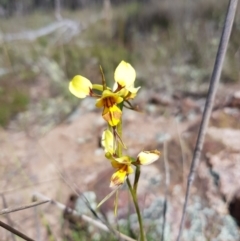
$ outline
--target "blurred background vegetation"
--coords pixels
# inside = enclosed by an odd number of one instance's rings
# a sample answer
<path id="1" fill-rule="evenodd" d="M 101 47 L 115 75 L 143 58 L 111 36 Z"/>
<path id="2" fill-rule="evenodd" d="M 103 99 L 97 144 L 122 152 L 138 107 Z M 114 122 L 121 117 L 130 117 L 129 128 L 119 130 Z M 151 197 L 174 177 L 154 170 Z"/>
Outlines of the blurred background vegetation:
<path id="1" fill-rule="evenodd" d="M 122 59 L 132 63 L 138 72 L 137 80 L 141 85 L 170 92 L 175 88 L 190 91 L 206 91 L 212 69 L 227 6 L 227 1 L 213 0 L 199 0 L 195 1 L 187 0 L 173 1 L 161 0 L 123 1 L 94 0 L 90 1 L 82 0 L 0 0 L 0 125 L 5 126 L 18 114 L 32 108 L 37 111 L 38 121 L 50 121 L 48 116 L 56 122 L 60 121 L 73 110 L 77 103 L 75 98 L 69 98 L 67 86 L 69 80 L 76 74 L 81 74 L 96 82 L 100 81 L 99 67 L 100 63 L 104 70 L 106 78 L 110 80 L 116 66 Z M 221 81 L 228 82 L 234 82 L 239 81 L 240 57 L 239 49 L 240 29 L 240 18 L 237 14 Z"/>

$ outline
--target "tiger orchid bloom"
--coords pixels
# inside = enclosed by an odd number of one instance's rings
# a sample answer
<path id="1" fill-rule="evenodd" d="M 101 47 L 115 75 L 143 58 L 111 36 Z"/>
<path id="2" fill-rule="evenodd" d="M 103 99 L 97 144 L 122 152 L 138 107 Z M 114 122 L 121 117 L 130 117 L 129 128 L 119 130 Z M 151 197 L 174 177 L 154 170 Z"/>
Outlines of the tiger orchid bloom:
<path id="1" fill-rule="evenodd" d="M 110 158 L 113 169 L 114 168 L 118 170 L 112 175 L 111 180 L 110 187 L 113 188 L 123 184 L 125 180 L 128 175 L 133 173 L 134 171 L 132 167 L 131 168 L 132 161 L 130 157 L 128 156 L 124 156 L 119 158 L 114 158 L 112 157 Z"/>
<path id="2" fill-rule="evenodd" d="M 104 90 L 102 94 L 101 98 L 98 99 L 96 103 L 96 107 L 100 108 L 102 107 L 104 108 L 102 114 L 103 119 L 107 121 L 111 126 L 116 126 L 119 122 L 121 118 L 122 114 L 122 112 L 118 106 L 116 105 L 118 104 L 122 102 L 123 102 L 123 98 L 119 96 L 119 94 L 118 93 L 114 93 L 110 90 Z"/>
<path id="3" fill-rule="evenodd" d="M 94 97 L 98 98 L 96 102 L 96 107 L 101 108 L 103 107 L 102 118 L 107 121 L 109 125 L 114 127 L 117 126 L 121 119 L 122 113 L 121 107 L 119 104 L 130 99 L 132 99 L 136 96 L 138 91 L 141 87 L 135 88 L 134 84 L 136 77 L 136 72 L 134 68 L 128 63 L 122 60 L 117 67 L 114 74 L 115 84 L 112 90 L 106 86 L 104 76 L 102 85 L 96 84 L 92 84 L 90 80 L 80 75 L 76 75 L 69 84 L 69 89 L 71 93 L 77 97 L 82 99 L 88 96 Z M 101 95 L 94 93 L 93 90 L 101 91 Z"/>
<path id="4" fill-rule="evenodd" d="M 110 160 L 113 168 L 117 169 L 117 171 L 112 175 L 111 180 L 110 187 L 116 187 L 123 184 L 125 180 L 128 175 L 133 173 L 135 171 L 132 167 L 132 165 L 138 166 L 141 165 L 148 165 L 158 160 L 160 156 L 160 152 L 157 150 L 147 151 L 143 151 L 139 153 L 136 160 L 134 158 L 127 156 L 123 156 L 119 158 L 114 157 L 112 153 L 106 151 L 109 149 L 111 150 L 111 148 L 106 148 L 105 146 L 105 150 L 106 154 L 105 153 L 106 158 Z M 103 134 L 106 136 L 107 133 Z M 111 139 L 110 137 L 109 140 Z"/>

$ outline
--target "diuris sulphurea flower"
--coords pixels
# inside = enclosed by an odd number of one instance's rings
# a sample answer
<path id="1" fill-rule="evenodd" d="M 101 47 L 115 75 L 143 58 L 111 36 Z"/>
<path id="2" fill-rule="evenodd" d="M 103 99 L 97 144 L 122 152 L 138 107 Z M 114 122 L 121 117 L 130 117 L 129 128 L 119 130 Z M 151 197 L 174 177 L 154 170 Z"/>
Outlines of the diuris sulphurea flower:
<path id="1" fill-rule="evenodd" d="M 110 152 L 106 151 L 108 150 L 112 151 L 111 147 L 111 143 L 106 149 L 107 146 L 105 142 L 104 146 L 105 145 L 106 158 L 110 160 L 113 168 L 117 169 L 117 171 L 112 175 L 111 180 L 110 187 L 115 187 L 121 185 L 125 182 L 126 177 L 134 172 L 134 170 L 131 166 L 131 165 L 138 166 L 143 165 L 147 165 L 151 164 L 159 159 L 161 153 L 157 150 L 147 151 L 143 151 L 139 153 L 136 159 L 133 158 L 129 156 L 116 157 L 115 155 Z M 108 134 L 109 136 L 109 140 L 110 144 L 111 136 Z M 106 132 L 104 136 L 106 137 L 106 136 Z"/>
<path id="2" fill-rule="evenodd" d="M 119 122 L 122 115 L 122 112 L 118 105 L 125 101 L 135 98 L 140 87 L 136 88 L 135 89 L 134 84 L 136 77 L 136 72 L 132 66 L 128 63 L 122 60 L 117 67 L 114 74 L 115 83 L 113 89 L 107 87 L 105 81 L 103 85 L 96 84 L 92 84 L 90 80 L 80 75 L 76 75 L 69 84 L 69 89 L 71 93 L 77 97 L 82 99 L 88 96 L 97 97 L 96 106 L 100 108 L 103 107 L 102 117 L 112 126 L 116 126 Z M 93 90 L 97 90 L 101 92 L 101 95 L 94 93 Z"/>
<path id="3" fill-rule="evenodd" d="M 134 172 L 134 170 L 131 166 L 132 162 L 132 158 L 128 156 L 116 157 L 115 157 L 109 153 L 106 153 L 106 156 L 111 162 L 112 167 L 117 170 L 112 176 L 111 178 L 110 187 L 114 188 L 115 187 L 122 185 L 125 181 L 126 177 Z"/>
<path id="4" fill-rule="evenodd" d="M 104 90 L 102 93 L 102 94 L 101 98 L 98 99 L 96 103 L 96 107 L 100 108 L 103 107 L 103 110 L 102 115 L 103 119 L 107 121 L 111 126 L 116 126 L 119 122 L 121 118 L 122 114 L 122 112 L 118 106 L 116 105 L 118 104 L 122 102 L 123 102 L 123 98 L 118 95 L 117 93 L 113 93 L 112 91 L 108 90 Z"/>

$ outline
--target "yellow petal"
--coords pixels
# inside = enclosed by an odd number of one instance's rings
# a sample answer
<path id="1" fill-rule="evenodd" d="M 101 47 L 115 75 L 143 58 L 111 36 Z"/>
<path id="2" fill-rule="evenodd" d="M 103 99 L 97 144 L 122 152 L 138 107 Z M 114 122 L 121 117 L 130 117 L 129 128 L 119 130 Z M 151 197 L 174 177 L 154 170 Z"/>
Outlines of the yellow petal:
<path id="1" fill-rule="evenodd" d="M 127 156 L 126 156 L 119 158 L 114 157 L 110 152 L 107 152 L 105 155 L 105 157 L 111 161 L 111 163 L 112 167 L 117 169 L 121 169 L 127 166 L 127 165 L 131 165 L 131 159 Z"/>
<path id="2" fill-rule="evenodd" d="M 119 169 L 119 170 L 112 175 L 111 180 L 110 187 L 115 187 L 123 184 L 125 180 L 127 174 L 126 170 Z"/>
<path id="3" fill-rule="evenodd" d="M 128 166 L 127 170 L 127 174 L 132 174 L 134 171 L 134 169 L 130 166 Z"/>
<path id="4" fill-rule="evenodd" d="M 105 157 L 111 161 L 111 163 L 112 167 L 116 169 L 120 169 L 124 167 L 125 165 L 120 163 L 116 161 L 114 157 L 113 157 L 109 152 L 105 154 Z"/>
<path id="5" fill-rule="evenodd" d="M 102 116 L 111 126 L 116 126 L 119 122 L 121 118 L 122 114 L 122 112 L 116 105 L 112 105 L 114 106 L 107 108 L 106 106 L 103 111 Z"/>
<path id="6" fill-rule="evenodd" d="M 120 169 L 125 165 L 118 162 L 113 158 L 111 158 L 111 164 L 113 168 L 118 169 Z"/>
<path id="7" fill-rule="evenodd" d="M 134 68 L 128 63 L 124 61 L 121 61 L 121 62 L 117 67 L 114 74 L 114 78 L 117 83 L 123 87 L 131 85 L 134 83 L 136 76 L 136 72 Z"/>
<path id="8" fill-rule="evenodd" d="M 74 95 L 79 98 L 84 98 L 89 95 L 92 89 L 92 83 L 86 78 L 82 76 L 78 75 L 76 76 L 75 76 L 69 84 L 69 91 Z"/>
<path id="9" fill-rule="evenodd" d="M 133 94 L 136 94 L 141 87 L 139 87 L 135 88 L 133 85 L 132 87 L 128 87 L 127 90 Z"/>
<path id="10" fill-rule="evenodd" d="M 123 100 L 123 98 L 118 95 L 120 94 L 116 93 L 111 92 L 113 91 L 108 90 L 104 90 L 102 94 L 102 98 L 104 99 L 109 98 L 113 98 L 113 102 L 116 104 L 121 103 Z"/>
<path id="11" fill-rule="evenodd" d="M 103 132 L 102 137 L 101 143 L 104 148 L 106 154 L 107 153 L 113 154 L 115 152 L 114 147 L 114 138 L 112 132 L 108 129 L 107 129 Z"/>
<path id="12" fill-rule="evenodd" d="M 103 98 L 98 98 L 100 99 L 97 99 L 95 106 L 99 108 L 103 107 L 104 105 L 104 103 Z"/>
<path id="13" fill-rule="evenodd" d="M 119 171 L 117 171 L 112 175 L 111 180 L 110 187 L 115 187 L 123 184 L 125 180 L 126 176 L 134 172 L 133 168 L 131 166 L 127 165 L 124 165 L 124 164 L 117 170 Z"/>
<path id="14" fill-rule="evenodd" d="M 129 91 L 129 92 L 125 99 L 128 100 L 130 99 L 134 99 L 136 97 L 137 93 L 138 89 L 139 89 L 142 87 L 139 87 L 134 89 L 137 89 L 137 91 L 134 93 Z"/>
<path id="15" fill-rule="evenodd" d="M 143 151 L 139 153 L 137 159 L 136 164 L 143 165 L 148 165 L 156 161 L 160 156 L 160 152 L 157 150 L 153 150 L 151 151 Z"/>
<path id="16" fill-rule="evenodd" d="M 129 156 L 123 156 L 119 158 L 115 158 L 115 162 L 116 161 L 119 163 L 127 165 L 131 165 L 131 160 Z"/>
<path id="17" fill-rule="evenodd" d="M 132 87 L 127 87 L 122 89 L 117 93 L 121 96 L 126 100 L 135 98 L 136 97 L 138 90 L 142 87 L 136 87 L 138 88 Z"/>
<path id="18" fill-rule="evenodd" d="M 102 94 L 101 98 L 97 99 L 96 103 L 96 107 L 100 108 L 104 106 L 105 107 L 109 107 L 114 105 L 117 104 L 121 103 L 123 100 L 123 98 L 118 95 L 120 94 L 116 93 L 111 92 L 113 91 L 108 90 L 104 90 Z"/>

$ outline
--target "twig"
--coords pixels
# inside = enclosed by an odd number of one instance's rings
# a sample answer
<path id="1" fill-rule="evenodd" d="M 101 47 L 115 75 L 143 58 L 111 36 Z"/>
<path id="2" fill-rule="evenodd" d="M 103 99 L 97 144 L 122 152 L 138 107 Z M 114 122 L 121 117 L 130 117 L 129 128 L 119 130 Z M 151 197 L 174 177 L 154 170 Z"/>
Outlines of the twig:
<path id="1" fill-rule="evenodd" d="M 1 221 L 0 222 L 0 226 L 9 231 L 13 233 L 18 236 L 27 241 L 34 241 L 34 240 L 30 238 L 21 232 L 8 225 Z"/>
<path id="2" fill-rule="evenodd" d="M 107 232 L 111 232 L 107 226 L 83 214 L 81 215 L 75 210 L 73 210 L 67 207 L 63 204 L 51 199 L 44 195 L 40 193 L 36 192 L 33 195 L 34 197 L 39 199 L 51 201 L 51 204 L 53 204 L 58 207 L 58 208 L 62 210 L 66 210 L 66 209 L 74 215 L 81 217 L 82 219 L 83 220 L 93 225 L 102 230 Z M 136 240 L 129 237 L 115 230 L 114 230 L 118 235 L 118 236 L 124 240 L 129 241 L 136 241 Z"/>
<path id="3" fill-rule="evenodd" d="M 168 156 L 167 151 L 167 141 L 165 141 L 164 144 L 164 161 L 165 177 L 165 193 L 163 209 L 163 219 L 162 230 L 161 241 L 164 241 L 164 237 L 166 222 L 166 217 L 168 201 L 168 192 L 170 181 L 169 166 L 167 156 Z"/>
<path id="4" fill-rule="evenodd" d="M 202 149 L 204 140 L 212 110 L 213 105 L 220 77 L 227 48 L 231 32 L 236 10 L 237 6 L 238 0 L 230 0 L 227 13 L 221 38 L 218 50 L 212 75 L 209 88 L 202 119 L 199 131 L 198 136 L 197 142 L 195 147 L 190 170 L 188 178 L 187 187 L 185 198 L 182 215 L 177 241 L 179 241 L 181 237 L 182 232 L 185 221 L 186 210 L 188 202 L 191 187 L 195 177 L 196 170 L 199 164 L 200 156 Z"/>
<path id="5" fill-rule="evenodd" d="M 6 215 L 7 223 L 9 225 L 13 227 L 14 225 L 13 221 L 11 220 L 10 215 Z M 7 204 L 4 194 L 1 194 L 4 208 L 7 208 Z M 12 240 L 15 241 L 16 241 L 16 238 L 14 234 L 12 233 L 11 232 Z"/>
<path id="6" fill-rule="evenodd" d="M 50 201 L 51 200 L 47 200 L 45 199 L 44 201 L 34 202 L 31 204 L 17 207 L 11 208 L 7 208 L 0 211 L 0 215 L 6 214 L 14 212 L 23 210 L 33 207 L 43 204 L 44 204 Z"/>

